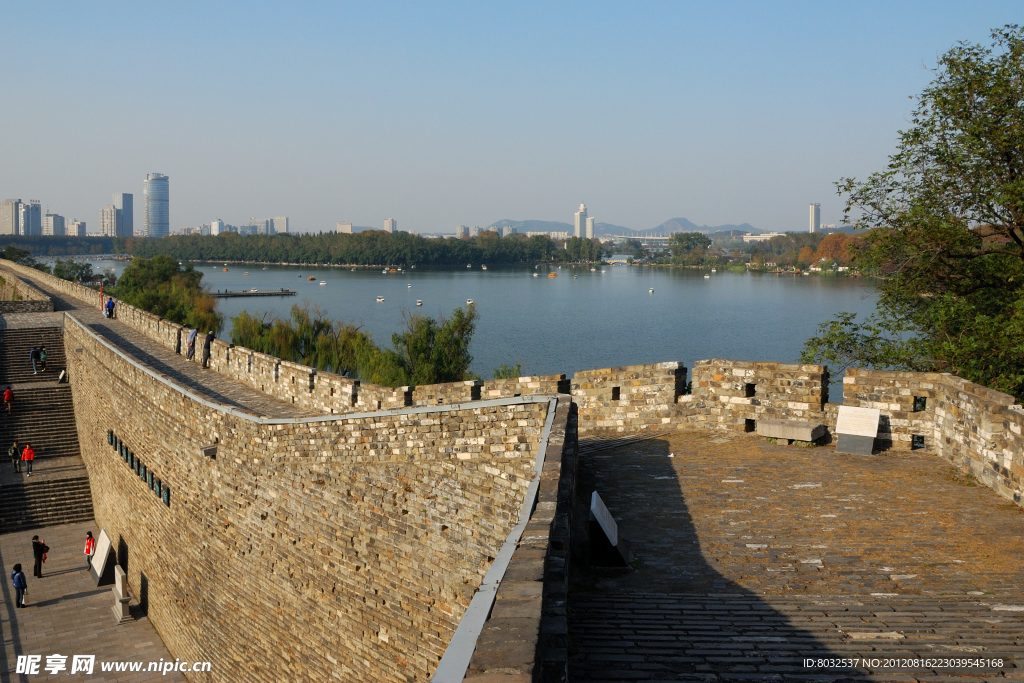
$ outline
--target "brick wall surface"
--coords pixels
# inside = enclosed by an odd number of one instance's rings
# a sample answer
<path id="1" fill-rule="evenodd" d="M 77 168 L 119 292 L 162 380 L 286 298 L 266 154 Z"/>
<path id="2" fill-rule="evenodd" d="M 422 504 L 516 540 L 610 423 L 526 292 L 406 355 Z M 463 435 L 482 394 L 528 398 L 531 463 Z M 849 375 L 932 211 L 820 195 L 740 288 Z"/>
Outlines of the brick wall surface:
<path id="1" fill-rule="evenodd" d="M 518 516 L 535 458 L 548 404 L 514 401 L 460 409 L 426 408 L 343 419 L 259 421 L 205 404 L 140 369 L 69 318 L 64 328 L 81 446 L 91 481 L 97 522 L 120 548 L 134 595 L 146 594 L 149 615 L 176 658 L 223 662 L 205 680 L 426 680 L 447 645 L 471 596 Z M 107 443 L 110 429 L 171 492 L 168 508 Z M 204 457 L 200 448 L 217 443 L 216 458 Z"/>
<path id="2" fill-rule="evenodd" d="M 0 313 L 13 313 L 46 312 L 54 310 L 52 300 L 41 291 L 27 282 L 10 273 L 6 273 L 0 280 Z"/>
<path id="3" fill-rule="evenodd" d="M 676 400 L 684 392 L 686 381 L 686 368 L 679 362 L 664 363 L 575 372 L 571 386 L 573 400 L 577 403 L 579 431 L 581 435 L 596 431 L 623 432 L 671 428 Z"/>

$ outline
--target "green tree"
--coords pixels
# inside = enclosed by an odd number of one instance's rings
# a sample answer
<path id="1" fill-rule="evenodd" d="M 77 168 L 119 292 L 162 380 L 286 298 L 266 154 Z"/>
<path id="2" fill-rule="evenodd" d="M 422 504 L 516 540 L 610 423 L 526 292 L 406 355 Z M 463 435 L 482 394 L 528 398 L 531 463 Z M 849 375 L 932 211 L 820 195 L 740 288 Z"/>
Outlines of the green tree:
<path id="1" fill-rule="evenodd" d="M 93 275 L 92 264 L 69 259 L 64 260 L 56 259 L 53 267 L 52 274 L 56 277 L 78 283 L 91 283 L 93 279 Z"/>
<path id="2" fill-rule="evenodd" d="M 879 278 L 877 311 L 864 322 L 847 312 L 820 326 L 818 334 L 805 344 L 804 362 L 828 362 L 842 367 L 856 364 L 876 368 L 947 372 L 1024 398 L 1024 106 L 1024 33 L 1014 25 L 993 31 L 990 46 L 959 43 L 941 57 L 931 83 L 918 98 L 909 129 L 899 133 L 899 144 L 886 169 L 860 181 L 850 178 L 836 183 L 841 194 L 847 197 L 846 215 L 856 215 L 855 227 L 868 230 L 854 264 Z"/>
<path id="3" fill-rule="evenodd" d="M 167 255 L 159 255 L 152 258 L 134 258 L 125 270 L 111 294 L 127 303 L 180 324 L 205 330 L 219 331 L 224 318 L 216 311 L 216 301 L 201 285 L 202 274 L 189 263 L 183 269 L 177 261 Z"/>

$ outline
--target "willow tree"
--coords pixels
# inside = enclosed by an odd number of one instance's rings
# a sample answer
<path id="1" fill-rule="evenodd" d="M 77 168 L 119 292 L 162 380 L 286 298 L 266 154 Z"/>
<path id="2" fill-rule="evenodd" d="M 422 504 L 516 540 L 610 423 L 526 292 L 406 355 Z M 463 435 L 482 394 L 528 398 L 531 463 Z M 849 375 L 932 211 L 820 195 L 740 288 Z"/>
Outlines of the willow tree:
<path id="1" fill-rule="evenodd" d="M 993 31 L 991 45 L 959 43 L 940 58 L 929 86 L 919 95 L 909 129 L 899 132 L 899 143 L 886 168 L 862 181 L 847 177 L 836 183 L 840 194 L 846 197 L 846 218 L 867 231 L 855 262 L 864 272 L 878 277 L 878 309 L 864 321 L 847 312 L 820 326 L 818 335 L 805 342 L 804 362 L 826 362 L 843 368 L 854 365 L 884 369 L 948 372 L 1024 398 L 1024 32 L 1015 24 Z"/>

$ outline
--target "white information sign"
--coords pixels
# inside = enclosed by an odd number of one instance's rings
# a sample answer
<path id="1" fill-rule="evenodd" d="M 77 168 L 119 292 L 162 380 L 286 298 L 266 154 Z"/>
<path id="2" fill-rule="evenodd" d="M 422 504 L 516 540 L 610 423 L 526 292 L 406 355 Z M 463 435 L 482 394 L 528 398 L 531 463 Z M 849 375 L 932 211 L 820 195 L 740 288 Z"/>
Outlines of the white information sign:
<path id="1" fill-rule="evenodd" d="M 880 415 L 880 410 L 876 408 L 864 408 L 848 406 L 841 406 L 838 413 L 836 433 L 854 436 L 877 437 Z"/>
<path id="2" fill-rule="evenodd" d="M 105 531 L 101 530 L 92 559 L 93 568 L 98 577 L 102 577 L 105 570 L 106 563 L 111 549 L 111 542 Z"/>
<path id="3" fill-rule="evenodd" d="M 600 525 L 612 546 L 618 546 L 618 539 L 617 524 L 609 511 L 603 502 L 596 490 L 592 494 L 590 510 L 591 515 Z"/>

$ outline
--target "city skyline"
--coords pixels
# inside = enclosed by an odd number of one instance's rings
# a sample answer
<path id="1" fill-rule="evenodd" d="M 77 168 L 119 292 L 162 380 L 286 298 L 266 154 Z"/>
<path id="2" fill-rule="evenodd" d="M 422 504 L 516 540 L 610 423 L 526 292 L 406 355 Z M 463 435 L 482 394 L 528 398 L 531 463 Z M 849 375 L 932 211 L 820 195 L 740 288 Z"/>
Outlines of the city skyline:
<path id="1" fill-rule="evenodd" d="M 0 145 L 6 162 L 0 170 L 0 197 L 41 197 L 52 212 L 95 218 L 115 187 L 139 192 L 138 180 L 154 168 L 176 179 L 169 231 L 208 222 L 215 216 L 290 215 L 292 231 L 332 231 L 340 215 L 355 225 L 378 226 L 390 215 L 415 232 L 450 232 L 459 224 L 480 225 L 503 218 L 564 220 L 566 197 L 589 197 L 605 222 L 644 229 L 675 215 L 708 224 L 750 222 L 765 230 L 801 230 L 809 197 L 820 203 L 823 223 L 841 223 L 842 202 L 832 183 L 882 169 L 913 109 L 911 98 L 929 82 L 936 57 L 958 41 L 985 42 L 990 31 L 1020 14 L 1013 2 L 971 4 L 910 2 L 859 7 L 799 5 L 767 8 L 732 2 L 710 6 L 658 3 L 637 6 L 526 6 L 514 9 L 447 5 L 425 8 L 269 6 L 240 25 L 231 4 L 197 9 L 152 5 L 86 8 L 23 4 L 6 8 L 10 24 L 47 29 L 13 32 L 0 53 L 22 96 L 0 102 L 7 135 Z M 282 94 L 273 108 L 196 107 L 195 102 L 251 102 L 270 91 Z M 54 98 L 79 103 L 74 117 L 17 104 Z M 569 93 L 582 92 L 595 103 L 582 118 Z M 158 62 L 148 58 L 156 44 L 164 53 Z M 336 41 L 338 27 L 345 27 L 348 40 Z"/>

